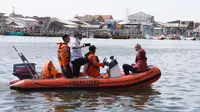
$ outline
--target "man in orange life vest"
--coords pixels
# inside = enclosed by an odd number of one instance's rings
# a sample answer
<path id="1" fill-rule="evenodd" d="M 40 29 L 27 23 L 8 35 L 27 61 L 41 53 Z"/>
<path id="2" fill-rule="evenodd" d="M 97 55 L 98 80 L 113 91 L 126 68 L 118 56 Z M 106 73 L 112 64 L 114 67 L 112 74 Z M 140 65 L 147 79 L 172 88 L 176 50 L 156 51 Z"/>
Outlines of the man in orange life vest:
<path id="1" fill-rule="evenodd" d="M 95 57 L 96 47 L 93 45 L 89 47 L 89 52 L 85 55 L 88 61 L 88 68 L 87 72 L 88 76 L 92 76 L 92 77 L 96 78 L 101 76 L 100 72 L 99 67 L 104 67 L 104 63 L 100 63 L 98 58 L 96 55 Z"/>
<path id="2" fill-rule="evenodd" d="M 143 72 L 147 70 L 148 69 L 147 64 L 147 62 L 146 53 L 144 49 L 142 49 L 140 44 L 136 44 L 135 48 L 136 52 L 136 56 L 135 63 L 137 64 L 127 65 L 129 64 L 125 64 L 124 63 L 123 68 L 125 75 L 129 75 L 129 71 L 131 71 L 133 73 Z"/>
<path id="3" fill-rule="evenodd" d="M 69 35 L 67 34 L 65 34 L 62 38 L 64 42 L 65 43 L 57 43 L 60 44 L 58 50 L 58 58 L 61 68 L 61 69 L 63 73 L 66 77 L 67 78 L 72 78 L 74 77 L 72 73 L 72 68 L 71 70 L 70 63 L 71 63 L 70 60 L 70 46 L 69 48 L 68 44 L 70 41 Z"/>

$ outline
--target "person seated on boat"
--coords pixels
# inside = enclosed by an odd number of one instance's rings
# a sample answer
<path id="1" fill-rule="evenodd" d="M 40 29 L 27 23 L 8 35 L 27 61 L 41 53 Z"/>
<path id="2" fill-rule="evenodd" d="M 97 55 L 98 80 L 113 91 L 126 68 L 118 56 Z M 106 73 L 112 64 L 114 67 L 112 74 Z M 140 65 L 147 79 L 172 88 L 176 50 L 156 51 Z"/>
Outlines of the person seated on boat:
<path id="1" fill-rule="evenodd" d="M 69 48 L 68 44 L 70 41 L 70 36 L 67 34 L 65 34 L 62 38 L 64 42 L 62 43 L 57 43 L 59 44 L 58 51 L 58 58 L 61 68 L 62 72 L 65 76 L 67 78 L 72 78 L 74 77 L 72 73 L 70 58 L 70 46 Z"/>
<path id="2" fill-rule="evenodd" d="M 100 63 L 98 58 L 95 54 L 96 50 L 96 47 L 93 45 L 89 47 L 89 51 L 86 55 L 85 53 L 85 57 L 86 57 L 88 61 L 88 65 L 87 72 L 88 76 L 95 77 L 93 78 L 101 77 L 100 71 L 99 67 L 104 67 L 104 63 Z"/>
<path id="3" fill-rule="evenodd" d="M 143 50 L 140 44 L 136 44 L 135 48 L 136 52 L 136 56 L 135 63 L 137 64 L 128 65 L 130 64 L 125 64 L 124 63 L 123 68 L 125 75 L 129 75 L 129 71 L 131 71 L 133 73 L 137 73 L 146 71 L 148 69 L 147 64 L 147 62 L 146 53 L 144 49 Z"/>
<path id="4" fill-rule="evenodd" d="M 72 49 L 71 60 L 73 67 L 73 71 L 74 69 L 73 74 L 74 76 L 79 77 L 80 71 L 80 67 L 85 64 L 88 62 L 84 59 L 86 58 L 83 58 L 82 54 L 82 50 L 81 49 L 87 46 L 84 44 L 81 45 L 82 36 L 83 35 L 79 33 L 75 33 L 74 36 L 76 38 L 74 42 L 72 42 Z"/>

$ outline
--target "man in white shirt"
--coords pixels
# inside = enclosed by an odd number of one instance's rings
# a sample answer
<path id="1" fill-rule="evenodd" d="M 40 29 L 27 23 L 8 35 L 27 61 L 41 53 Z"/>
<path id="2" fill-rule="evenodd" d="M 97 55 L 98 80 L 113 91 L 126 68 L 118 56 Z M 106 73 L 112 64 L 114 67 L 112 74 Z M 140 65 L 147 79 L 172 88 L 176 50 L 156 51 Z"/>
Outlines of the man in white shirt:
<path id="1" fill-rule="evenodd" d="M 80 71 L 80 67 L 88 62 L 87 61 L 84 57 L 83 59 L 82 52 L 81 48 L 83 48 L 87 46 L 84 44 L 81 45 L 82 35 L 80 34 L 75 34 L 74 37 L 76 38 L 74 42 L 72 44 L 72 50 L 71 57 L 71 61 L 73 65 L 73 70 L 74 68 L 73 74 L 77 77 L 79 77 Z"/>

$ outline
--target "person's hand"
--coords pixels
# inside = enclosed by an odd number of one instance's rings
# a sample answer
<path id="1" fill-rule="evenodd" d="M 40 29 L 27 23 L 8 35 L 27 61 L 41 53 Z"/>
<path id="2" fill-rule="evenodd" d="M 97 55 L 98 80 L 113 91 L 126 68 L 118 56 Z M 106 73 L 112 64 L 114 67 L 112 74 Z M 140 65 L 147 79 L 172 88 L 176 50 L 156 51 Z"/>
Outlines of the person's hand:
<path id="1" fill-rule="evenodd" d="M 103 62 L 102 68 L 106 67 L 105 66 L 105 64 Z"/>
<path id="2" fill-rule="evenodd" d="M 81 47 L 81 48 L 86 47 L 84 43 Z"/>
<path id="3" fill-rule="evenodd" d="M 108 66 L 110 64 L 107 62 L 107 58 L 104 58 L 103 62 L 104 66 Z"/>

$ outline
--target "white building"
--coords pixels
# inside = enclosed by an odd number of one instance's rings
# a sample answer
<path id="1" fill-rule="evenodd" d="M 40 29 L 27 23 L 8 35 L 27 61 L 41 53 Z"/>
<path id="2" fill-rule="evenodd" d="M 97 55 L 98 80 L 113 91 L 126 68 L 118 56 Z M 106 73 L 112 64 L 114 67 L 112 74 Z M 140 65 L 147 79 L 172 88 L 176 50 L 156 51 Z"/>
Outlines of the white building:
<path id="1" fill-rule="evenodd" d="M 3 31 L 4 26 L 5 28 L 6 22 L 6 15 L 5 17 L 4 13 L 0 13 L 0 31 Z"/>
<path id="2" fill-rule="evenodd" d="M 154 26 L 153 25 L 155 21 L 154 20 L 154 16 L 141 12 L 137 12 L 139 13 L 132 14 L 128 16 L 128 18 L 129 22 L 125 25 L 129 26 L 129 29 L 131 29 L 131 33 L 142 34 L 148 34 L 152 35 L 153 34 L 153 30 Z"/>
<path id="3" fill-rule="evenodd" d="M 141 12 L 137 12 L 139 13 L 132 14 L 128 16 L 128 20 L 131 21 L 144 22 L 150 23 L 154 23 L 154 16 Z"/>
<path id="4" fill-rule="evenodd" d="M 17 24 L 15 25 L 20 25 L 22 27 L 26 27 L 24 28 L 30 29 L 32 26 L 33 31 L 34 29 L 34 27 L 38 25 L 38 21 L 34 19 L 30 18 L 7 18 L 6 23 L 8 26 L 10 23 L 14 23 L 13 22 Z"/>

